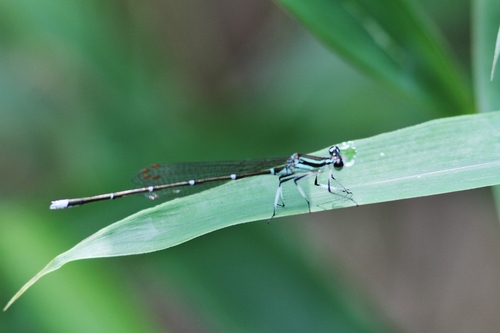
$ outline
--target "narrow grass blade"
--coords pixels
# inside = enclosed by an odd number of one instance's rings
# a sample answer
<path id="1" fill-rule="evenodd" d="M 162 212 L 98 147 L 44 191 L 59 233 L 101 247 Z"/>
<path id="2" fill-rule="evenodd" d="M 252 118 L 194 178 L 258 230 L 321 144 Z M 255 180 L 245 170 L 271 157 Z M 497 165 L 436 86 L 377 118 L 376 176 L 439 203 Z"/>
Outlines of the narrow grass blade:
<path id="1" fill-rule="evenodd" d="M 476 97 L 477 108 L 479 112 L 488 112 L 500 109 L 500 81 L 498 74 L 494 77 L 499 50 L 499 46 L 500 2 L 496 0 L 478 0 L 471 3 L 473 4 L 472 26 L 472 52 L 473 58 L 472 67 L 474 93 Z M 500 187 L 496 186 L 494 189 L 497 210 L 500 215 Z M 492 58 L 493 60 L 493 69 L 492 66 Z"/>
<path id="2" fill-rule="evenodd" d="M 492 69 L 492 62 L 497 53 L 498 42 L 497 42 L 500 20 L 500 2 L 495 0 L 478 0 L 473 2 L 472 29 L 472 66 L 474 92 L 476 99 L 477 108 L 479 112 L 488 112 L 500 109 L 500 81 L 497 74 L 495 80 L 489 80 L 493 74 Z"/>
<path id="3" fill-rule="evenodd" d="M 498 61 L 498 57 L 500 53 L 500 27 L 497 33 L 497 37 L 495 47 L 495 51 L 494 51 L 492 67 L 490 77 L 490 81 L 493 81 L 495 72 L 496 70 L 496 66 Z"/>

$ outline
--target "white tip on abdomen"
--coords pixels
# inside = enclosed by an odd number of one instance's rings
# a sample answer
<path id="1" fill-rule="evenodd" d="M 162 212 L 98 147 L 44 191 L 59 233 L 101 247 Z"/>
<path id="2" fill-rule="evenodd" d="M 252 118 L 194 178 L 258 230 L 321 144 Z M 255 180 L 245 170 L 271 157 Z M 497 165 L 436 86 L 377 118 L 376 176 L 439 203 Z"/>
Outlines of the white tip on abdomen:
<path id="1" fill-rule="evenodd" d="M 69 203 L 69 199 L 64 199 L 60 200 L 56 200 L 51 202 L 50 209 L 54 210 L 57 209 L 62 209 L 67 208 Z"/>

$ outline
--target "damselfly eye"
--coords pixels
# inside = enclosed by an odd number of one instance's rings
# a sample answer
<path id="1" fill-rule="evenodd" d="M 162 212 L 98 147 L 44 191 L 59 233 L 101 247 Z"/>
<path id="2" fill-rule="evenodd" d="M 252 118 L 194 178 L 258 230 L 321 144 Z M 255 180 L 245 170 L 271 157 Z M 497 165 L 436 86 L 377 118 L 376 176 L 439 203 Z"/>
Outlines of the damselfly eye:
<path id="1" fill-rule="evenodd" d="M 343 161 L 340 157 L 335 161 L 334 162 L 334 168 L 338 170 L 342 169 L 344 165 Z"/>
<path id="2" fill-rule="evenodd" d="M 329 152 L 332 157 L 336 156 L 340 157 L 340 150 L 338 146 L 332 146 L 329 148 Z"/>

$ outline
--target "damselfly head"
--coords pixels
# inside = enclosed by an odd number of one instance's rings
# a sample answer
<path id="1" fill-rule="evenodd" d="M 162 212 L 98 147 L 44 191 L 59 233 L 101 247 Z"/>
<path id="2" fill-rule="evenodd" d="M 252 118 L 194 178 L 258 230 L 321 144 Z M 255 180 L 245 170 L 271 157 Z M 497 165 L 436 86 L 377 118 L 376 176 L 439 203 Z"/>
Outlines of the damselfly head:
<path id="1" fill-rule="evenodd" d="M 342 158 L 340 154 L 340 150 L 339 147 L 334 145 L 329 148 L 329 152 L 332 158 L 333 162 L 334 168 L 338 170 L 342 169 L 344 165 Z"/>

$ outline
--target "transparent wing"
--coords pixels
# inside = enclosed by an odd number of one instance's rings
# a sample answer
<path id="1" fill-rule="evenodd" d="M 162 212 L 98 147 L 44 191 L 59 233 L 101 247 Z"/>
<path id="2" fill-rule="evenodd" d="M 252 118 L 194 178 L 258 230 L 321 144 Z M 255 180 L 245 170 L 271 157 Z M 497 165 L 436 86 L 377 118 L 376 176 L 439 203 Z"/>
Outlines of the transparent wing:
<path id="1" fill-rule="evenodd" d="M 139 187 L 143 187 L 182 182 L 192 180 L 200 180 L 208 178 L 227 176 L 232 174 L 241 175 L 258 171 L 263 171 L 275 167 L 286 165 L 287 157 L 280 158 L 271 158 L 255 160 L 231 161 L 203 162 L 173 163 L 169 163 L 153 164 L 140 170 L 131 180 Z M 204 190 L 218 186 L 229 180 L 223 180 L 219 181 L 212 181 L 191 186 L 181 186 L 145 194 L 147 198 L 154 199 L 159 197 L 164 200 L 170 200 L 176 197 L 180 197 L 200 192 Z"/>

